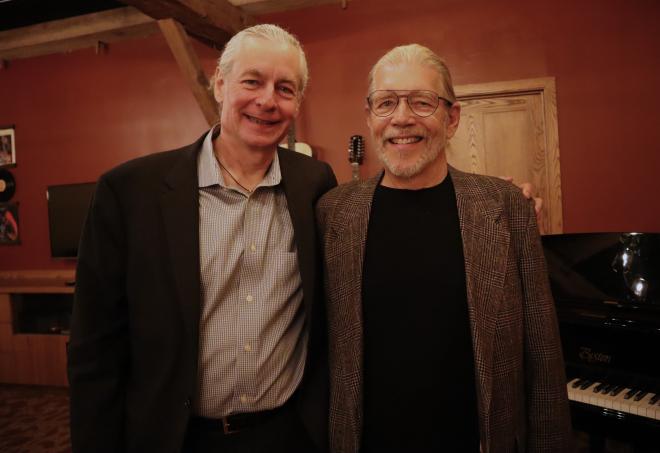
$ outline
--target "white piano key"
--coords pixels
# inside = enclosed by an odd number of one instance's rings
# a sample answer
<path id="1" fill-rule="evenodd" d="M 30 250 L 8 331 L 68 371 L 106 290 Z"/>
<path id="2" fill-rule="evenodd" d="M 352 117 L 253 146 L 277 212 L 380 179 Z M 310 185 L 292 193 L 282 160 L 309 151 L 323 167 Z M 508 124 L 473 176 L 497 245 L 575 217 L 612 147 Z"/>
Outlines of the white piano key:
<path id="1" fill-rule="evenodd" d="M 605 408 L 609 405 L 611 404 L 610 401 L 610 397 L 609 399 L 607 395 L 600 394 L 602 393 L 597 393 L 595 397 L 592 398 L 592 404 L 596 406 Z"/>
<path id="2" fill-rule="evenodd" d="M 599 382 L 595 382 L 585 389 L 573 388 L 573 384 L 582 379 L 580 378 L 575 378 L 567 382 L 567 392 L 570 400 L 598 407 L 610 409 L 656 420 L 660 420 L 660 401 L 653 405 L 648 402 L 654 397 L 655 393 L 649 393 L 639 401 L 634 401 L 634 396 L 625 400 L 625 396 L 632 388 L 625 388 L 615 396 L 608 394 L 603 394 L 599 392 L 595 393 L 594 388 L 599 385 Z"/>
<path id="3" fill-rule="evenodd" d="M 572 388 L 572 384 L 581 378 L 577 378 L 570 382 L 569 382 L 568 386 L 569 398 L 572 400 L 588 404 L 591 404 L 591 398 L 593 394 L 593 387 L 598 383 L 592 383 L 589 387 L 585 389 L 581 389 L 580 387 Z"/>
<path id="4" fill-rule="evenodd" d="M 647 408 L 647 417 L 657 420 L 660 420 L 660 404 L 657 403 L 653 405 L 649 405 L 649 408 Z"/>
<path id="5" fill-rule="evenodd" d="M 579 382 L 580 378 L 574 378 L 567 383 L 567 391 L 569 400 L 575 400 L 575 390 L 573 387 L 574 382 Z"/>
<path id="6" fill-rule="evenodd" d="M 634 397 L 629 400 L 630 401 L 631 413 L 635 415 L 639 415 L 641 410 L 642 410 L 640 403 L 640 401 L 636 401 L 635 402 Z M 644 413 L 646 412 L 644 409 Z"/>
<path id="7" fill-rule="evenodd" d="M 641 400 L 634 402 L 634 405 L 636 409 L 636 414 L 640 416 L 647 417 L 648 415 L 649 400 L 652 398 L 652 394 L 648 392 L 648 394 L 644 396 Z"/>
<path id="8" fill-rule="evenodd" d="M 585 395 L 587 399 L 589 404 L 602 407 L 602 404 L 600 402 L 599 394 L 595 392 L 594 393 L 594 389 L 598 387 L 601 383 L 600 382 L 596 382 L 586 390 L 588 390 L 588 391 L 586 395 Z"/>
<path id="9" fill-rule="evenodd" d="M 593 393 L 593 388 L 598 384 L 594 382 L 587 387 L 583 389 L 579 388 L 580 401 L 581 401 L 587 404 L 591 404 L 591 396 Z"/>
<path id="10" fill-rule="evenodd" d="M 612 408 L 619 411 L 628 412 L 629 405 L 627 400 L 625 398 L 626 393 L 630 391 L 630 388 L 624 388 L 612 401 Z"/>

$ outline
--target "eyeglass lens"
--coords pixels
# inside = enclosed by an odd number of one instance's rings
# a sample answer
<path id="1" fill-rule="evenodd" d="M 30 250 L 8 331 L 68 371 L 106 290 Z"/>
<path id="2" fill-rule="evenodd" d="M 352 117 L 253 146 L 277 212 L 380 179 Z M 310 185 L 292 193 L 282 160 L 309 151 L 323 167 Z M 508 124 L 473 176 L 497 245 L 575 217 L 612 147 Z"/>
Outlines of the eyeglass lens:
<path id="1" fill-rule="evenodd" d="M 429 91 L 412 91 L 404 95 L 398 95 L 395 91 L 383 90 L 376 90 L 369 97 L 369 104 L 372 112 L 378 116 L 388 116 L 396 110 L 401 97 L 406 98 L 408 105 L 415 114 L 422 117 L 429 116 L 435 112 L 438 106 L 440 98 L 435 92 Z"/>

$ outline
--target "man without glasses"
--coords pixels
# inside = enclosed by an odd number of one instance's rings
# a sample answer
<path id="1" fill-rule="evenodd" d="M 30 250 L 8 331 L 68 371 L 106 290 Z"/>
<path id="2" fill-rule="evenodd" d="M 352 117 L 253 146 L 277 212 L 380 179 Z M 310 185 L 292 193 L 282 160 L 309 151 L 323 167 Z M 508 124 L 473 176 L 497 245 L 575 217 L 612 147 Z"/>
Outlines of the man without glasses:
<path id="1" fill-rule="evenodd" d="M 337 184 L 331 168 L 326 164 L 277 147 L 297 115 L 307 80 L 307 64 L 299 42 L 289 33 L 274 25 L 259 25 L 240 32 L 229 41 L 217 66 L 214 94 L 221 107 L 220 123 L 191 145 L 176 151 L 155 154 L 120 165 L 100 178 L 83 235 L 78 262 L 76 291 L 69 350 L 72 443 L 74 452 L 255 452 L 308 453 L 325 446 L 327 413 L 324 312 L 320 300 L 319 266 L 313 208 L 319 196 Z"/>

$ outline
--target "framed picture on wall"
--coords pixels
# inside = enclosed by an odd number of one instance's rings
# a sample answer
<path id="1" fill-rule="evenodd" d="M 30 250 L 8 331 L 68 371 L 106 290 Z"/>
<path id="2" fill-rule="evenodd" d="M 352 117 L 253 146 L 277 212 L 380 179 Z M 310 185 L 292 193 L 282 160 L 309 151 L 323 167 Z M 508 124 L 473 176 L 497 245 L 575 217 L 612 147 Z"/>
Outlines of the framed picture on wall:
<path id="1" fill-rule="evenodd" d="M 15 134 L 15 130 L 14 127 L 4 127 L 0 126 L 0 167 L 4 166 L 15 165 L 16 163 Z"/>
<path id="2" fill-rule="evenodd" d="M 0 245 L 15 245 L 20 243 L 19 236 L 18 213 L 18 203 L 0 203 Z"/>

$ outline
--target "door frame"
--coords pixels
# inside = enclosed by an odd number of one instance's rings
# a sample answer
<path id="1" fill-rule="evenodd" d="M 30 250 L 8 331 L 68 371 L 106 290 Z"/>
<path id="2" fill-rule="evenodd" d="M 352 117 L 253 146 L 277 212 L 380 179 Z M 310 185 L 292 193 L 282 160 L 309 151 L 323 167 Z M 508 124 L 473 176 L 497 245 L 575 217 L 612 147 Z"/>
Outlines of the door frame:
<path id="1" fill-rule="evenodd" d="M 460 85 L 453 87 L 458 101 L 464 101 L 495 96 L 499 97 L 514 96 L 524 94 L 537 94 L 541 96 L 543 112 L 545 136 L 545 162 L 546 180 L 548 184 L 548 199 L 544 199 L 543 209 L 547 211 L 548 227 L 547 233 L 557 234 L 563 232 L 563 222 L 561 182 L 556 93 L 555 77 L 544 77 L 528 79 Z"/>

